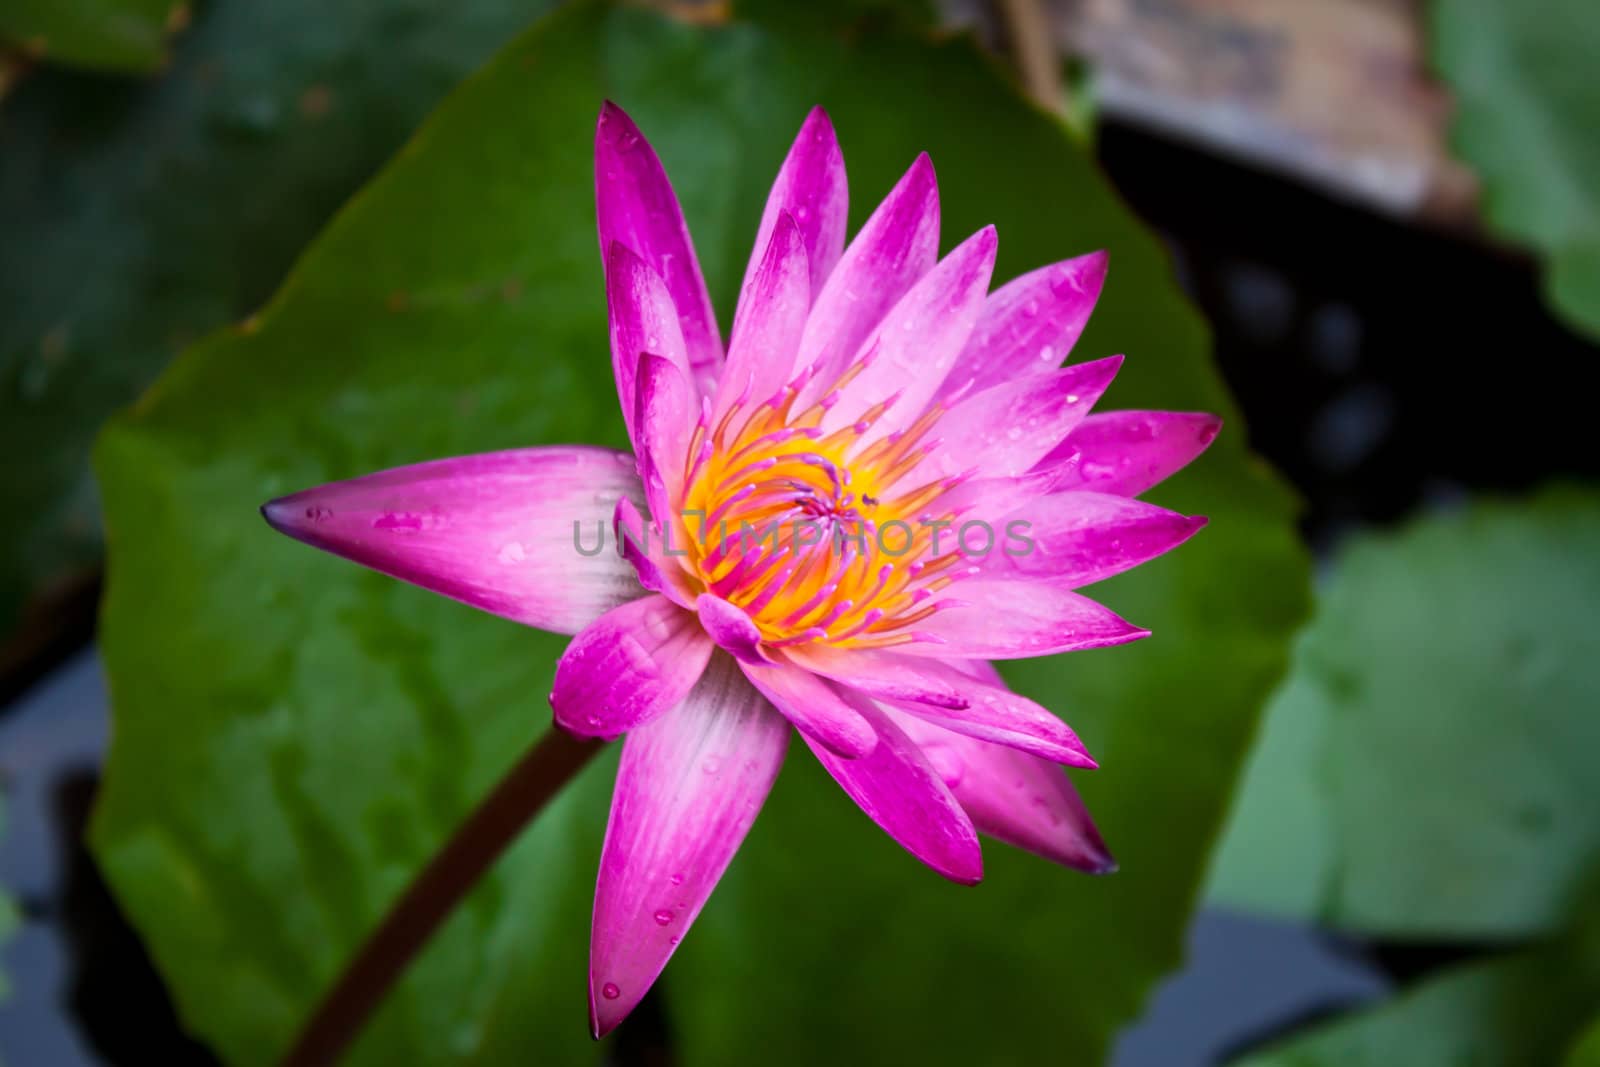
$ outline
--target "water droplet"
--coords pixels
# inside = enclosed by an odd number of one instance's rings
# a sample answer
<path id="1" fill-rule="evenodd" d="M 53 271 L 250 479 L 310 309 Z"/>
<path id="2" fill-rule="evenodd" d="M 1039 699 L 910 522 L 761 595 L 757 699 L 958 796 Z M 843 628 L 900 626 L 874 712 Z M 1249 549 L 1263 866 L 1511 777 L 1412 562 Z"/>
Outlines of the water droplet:
<path id="1" fill-rule="evenodd" d="M 1039 312 L 1039 304 L 1037 300 L 1030 300 L 1024 305 L 1023 312 L 1026 317 L 1035 317 Z"/>
<path id="2" fill-rule="evenodd" d="M 654 919 L 657 924 L 661 926 L 667 926 L 673 921 L 675 914 L 671 909 L 659 909 L 654 914 Z"/>
<path id="3" fill-rule="evenodd" d="M 1012 426 L 1007 431 L 1006 437 L 1010 440 L 1015 441 L 1020 439 L 1022 435 L 1022 430 L 1020 427 Z"/>
<path id="4" fill-rule="evenodd" d="M 721 766 L 720 758 L 716 756 L 711 756 L 706 758 L 703 764 L 703 771 L 707 774 L 714 775 L 720 772 Z"/>
<path id="5" fill-rule="evenodd" d="M 603 985 L 601 990 L 603 997 L 609 1000 L 616 1000 L 620 995 L 620 988 L 614 983 L 608 982 Z"/>
<path id="6" fill-rule="evenodd" d="M 525 559 L 525 552 L 521 543 L 515 542 L 510 542 L 501 547 L 498 554 L 499 563 L 506 565 L 521 562 Z"/>
<path id="7" fill-rule="evenodd" d="M 1056 358 L 1055 349 L 1050 345 L 1046 345 L 1040 348 L 1038 357 L 1041 362 L 1053 362 Z"/>
<path id="8" fill-rule="evenodd" d="M 672 885 L 677 886 L 683 884 L 684 880 L 684 875 L 680 873 L 676 873 L 670 876 L 670 881 Z"/>

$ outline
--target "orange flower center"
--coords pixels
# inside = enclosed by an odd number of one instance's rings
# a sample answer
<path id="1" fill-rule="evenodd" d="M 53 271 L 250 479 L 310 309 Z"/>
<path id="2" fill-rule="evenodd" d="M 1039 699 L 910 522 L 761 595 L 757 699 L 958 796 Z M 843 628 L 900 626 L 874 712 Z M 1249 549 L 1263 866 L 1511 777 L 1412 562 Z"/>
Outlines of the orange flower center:
<path id="1" fill-rule="evenodd" d="M 939 608 L 933 596 L 954 580 L 948 570 L 960 559 L 948 526 L 954 515 L 940 512 L 939 498 L 966 478 L 907 479 L 936 443 L 927 438 L 943 409 L 936 405 L 905 429 L 867 439 L 893 399 L 874 406 L 851 424 L 825 434 L 820 425 L 859 366 L 849 369 L 820 400 L 798 415 L 791 411 L 806 380 L 805 374 L 765 402 L 741 397 L 713 427 L 703 418 L 691 442 L 681 517 L 691 567 L 709 591 L 744 609 L 771 645 L 818 642 L 847 647 L 887 647 L 916 640 L 913 628 Z"/>

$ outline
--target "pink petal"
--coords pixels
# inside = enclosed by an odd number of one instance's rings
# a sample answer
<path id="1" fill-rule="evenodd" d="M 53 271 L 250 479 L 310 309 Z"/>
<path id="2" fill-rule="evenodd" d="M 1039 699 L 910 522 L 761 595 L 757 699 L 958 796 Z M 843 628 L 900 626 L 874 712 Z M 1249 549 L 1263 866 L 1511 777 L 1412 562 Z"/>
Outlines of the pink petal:
<path id="1" fill-rule="evenodd" d="M 920 624 L 920 632 L 930 640 L 899 646 L 902 653 L 949 658 L 1014 659 L 1121 644 L 1149 636 L 1149 632 L 1134 626 L 1094 601 L 1053 584 L 1031 580 L 992 579 L 985 577 L 957 582 L 948 592 L 961 606 L 942 608 Z"/>
<path id="2" fill-rule="evenodd" d="M 1108 578 L 1156 557 L 1185 542 L 1207 524 L 1205 518 L 1186 516 L 1126 497 L 1089 492 L 1059 492 L 1027 505 L 1003 520 L 1016 539 L 1009 547 L 990 552 L 979 563 L 986 574 L 997 577 L 1035 577 L 1071 589 Z M 1026 528 L 1012 524 L 1027 523 Z"/>
<path id="3" fill-rule="evenodd" d="M 784 660 L 777 660 L 766 667 L 742 662 L 741 667 L 749 680 L 802 734 L 813 747 L 820 746 L 848 760 L 858 759 L 873 751 L 879 740 L 871 719 L 854 702 L 844 699 L 837 690 L 815 675 Z"/>
<path id="4" fill-rule="evenodd" d="M 1058 763 L 1090 768 L 1096 765 L 1075 733 L 1048 709 L 999 685 L 987 684 L 934 658 L 868 650 L 818 650 L 802 656 L 798 650 L 790 652 L 795 661 L 869 696 L 891 702 L 898 708 L 954 731 L 1021 750 Z"/>
<path id="5" fill-rule="evenodd" d="M 631 455 L 607 449 L 574 445 L 514 450 L 433 461 L 325 485 L 271 501 L 261 509 L 266 520 L 280 532 L 376 570 L 490 612 L 546 630 L 573 634 L 613 607 L 642 595 L 631 567 L 604 541 L 618 499 L 643 497 Z"/>
<path id="6" fill-rule="evenodd" d="M 757 404 L 777 394 L 789 380 L 809 310 L 812 291 L 803 235 L 787 211 L 775 223 L 764 256 L 753 262 L 735 317 L 728 361 L 717 389 L 710 425 L 717 426 L 733 404 Z"/>
<path id="7" fill-rule="evenodd" d="M 795 664 L 811 672 L 833 679 L 874 697 L 890 700 L 912 700 L 947 708 L 967 707 L 971 702 L 964 690 L 975 681 L 967 676 L 954 677 L 923 670 L 932 660 L 884 653 L 868 649 L 841 649 L 819 644 L 795 646 L 785 653 Z"/>
<path id="8" fill-rule="evenodd" d="M 770 662 L 761 649 L 762 634 L 744 610 L 713 594 L 705 593 L 698 597 L 696 607 L 702 625 L 713 642 L 743 663 L 766 667 Z"/>
<path id="9" fill-rule="evenodd" d="M 681 522 L 679 511 L 683 495 L 686 458 L 697 412 L 692 386 L 677 366 L 667 360 L 648 352 L 640 357 L 637 379 L 637 404 L 634 423 L 638 435 L 639 469 L 654 522 L 663 527 Z"/>
<path id="10" fill-rule="evenodd" d="M 803 733 L 803 737 L 821 763 L 863 811 L 908 852 L 943 876 L 962 884 L 976 884 L 982 877 L 981 853 L 973 824 L 918 746 L 873 702 L 847 692 L 842 695 L 868 718 L 880 738 L 872 753 L 857 759 L 841 759 Z"/>
<path id="11" fill-rule="evenodd" d="M 919 280 L 893 307 L 863 345 L 861 359 L 867 364 L 854 380 L 842 388 L 820 424 L 826 433 L 855 421 L 869 408 L 892 397 L 894 401 L 875 426 L 875 435 L 890 433 L 909 425 L 925 410 L 965 342 L 983 306 L 997 251 L 996 230 L 991 226 L 978 231 Z"/>
<path id="12" fill-rule="evenodd" d="M 662 596 L 648 596 L 612 609 L 575 636 L 558 663 L 550 699 L 557 724 L 576 736 L 614 738 L 656 717 L 682 701 L 702 674 L 713 646 L 695 617 Z"/>
<path id="13" fill-rule="evenodd" d="M 855 356 L 862 342 L 896 302 L 937 262 L 939 231 L 938 193 L 933 167 L 925 153 L 919 157 L 859 231 L 815 298 L 795 365 L 796 372 L 812 369 L 813 392 L 802 391 L 802 399 L 827 389 Z"/>
<path id="14" fill-rule="evenodd" d="M 1069 475 L 1068 467 L 1075 468 L 1075 464 L 1063 464 L 1050 468 L 1040 467 L 1016 477 L 981 477 L 961 483 L 941 496 L 938 501 L 941 510 L 952 512 L 959 517 L 976 515 L 992 522 L 1052 493 Z M 907 484 L 916 484 L 927 479 L 913 478 Z M 1003 523 L 995 526 L 996 532 L 1003 532 Z"/>
<path id="15" fill-rule="evenodd" d="M 598 228 L 602 254 L 607 256 L 614 241 L 629 247 L 664 281 L 682 327 L 692 379 L 703 387 L 714 381 L 722 363 L 722 346 L 715 315 L 679 203 L 656 154 L 629 117 L 609 100 L 604 104 L 597 125 L 595 144 L 595 181 Z"/>
<path id="16" fill-rule="evenodd" d="M 955 733 L 902 712 L 890 712 L 895 721 L 926 754 L 980 832 L 1065 866 L 1094 874 L 1115 872 L 1116 864 L 1064 769 L 1021 751 Z"/>
<path id="17" fill-rule="evenodd" d="M 612 244 L 606 256 L 606 282 L 613 367 L 619 399 L 630 441 L 639 449 L 636 421 L 637 397 L 637 370 L 640 357 L 649 352 L 676 365 L 688 376 L 689 360 L 677 313 L 663 280 L 638 256 L 622 244 Z"/>
<path id="18" fill-rule="evenodd" d="M 1105 252 L 1098 252 L 1041 268 L 1012 281 L 990 295 L 973 332 L 945 383 L 945 391 L 974 392 L 1021 377 L 1057 368 L 1066 360 L 1092 313 L 1104 281 L 1108 260 Z"/>
<path id="19" fill-rule="evenodd" d="M 1115 411 L 1090 416 L 1044 461 L 1045 465 L 1075 457 L 1077 474 L 1062 483 L 1063 489 L 1077 486 L 1097 492 L 1136 497 L 1184 467 L 1206 449 L 1220 431 L 1221 419 L 1209 414 L 1154 411 Z"/>
<path id="20" fill-rule="evenodd" d="M 614 525 L 618 551 L 633 566 L 640 583 L 645 589 L 665 595 L 681 607 L 692 608 L 696 594 L 686 573 L 668 551 L 668 545 L 661 529 L 646 522 L 632 501 L 624 497 L 618 501 L 614 514 Z"/>
<path id="21" fill-rule="evenodd" d="M 828 114 L 819 106 L 810 111 L 779 171 L 767 200 L 741 292 L 749 291 L 781 216 L 787 213 L 796 222 L 809 265 L 808 302 L 811 295 L 820 291 L 844 249 L 847 220 L 848 198 L 844 160 Z"/>
<path id="22" fill-rule="evenodd" d="M 1019 476 L 1037 464 L 1080 425 L 1111 383 L 1123 363 L 1123 356 L 1115 356 L 1009 381 L 962 399 L 940 418 L 933 431 L 939 441 L 910 477 L 914 484 L 975 469 L 987 476 Z"/>
<path id="23" fill-rule="evenodd" d="M 788 726 L 744 680 L 730 659 L 718 654 L 682 705 L 629 734 L 624 744 L 599 870 L 592 931 L 589 998 L 592 1033 L 598 1038 L 613 1029 L 644 996 L 699 913 L 752 824 L 778 774 L 788 742 Z"/>

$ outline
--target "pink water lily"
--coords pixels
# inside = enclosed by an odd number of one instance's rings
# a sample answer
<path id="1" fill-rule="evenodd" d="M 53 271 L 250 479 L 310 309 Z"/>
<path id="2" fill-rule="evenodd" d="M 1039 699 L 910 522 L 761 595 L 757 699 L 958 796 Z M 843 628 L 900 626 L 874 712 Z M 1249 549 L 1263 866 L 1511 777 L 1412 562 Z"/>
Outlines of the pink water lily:
<path id="1" fill-rule="evenodd" d="M 1177 546 L 1205 523 L 1134 499 L 1201 453 L 1220 427 L 1212 415 L 1145 411 L 1088 413 L 1114 378 L 1121 357 L 1061 366 L 1089 318 L 1107 269 L 1101 252 L 1043 267 L 989 293 L 997 234 L 983 228 L 940 259 L 938 195 L 932 163 L 919 156 L 847 247 L 845 165 L 828 116 L 819 108 L 807 117 L 766 201 L 726 350 L 680 207 L 656 155 L 623 111 L 608 103 L 597 124 L 596 193 L 615 380 L 633 455 L 587 446 L 539 447 L 435 461 L 306 490 L 263 508 L 277 530 L 383 572 L 528 625 L 575 635 L 557 666 L 551 701 L 557 725 L 582 737 L 625 738 L 598 878 L 591 943 L 590 1012 L 596 1037 L 617 1025 L 652 985 L 722 875 L 774 785 L 792 729 L 867 816 L 933 871 L 963 884 L 981 879 L 980 832 L 1081 871 L 1108 872 L 1114 863 L 1062 768 L 1095 766 L 1078 737 L 1055 714 L 1010 690 L 990 662 L 1119 644 L 1147 634 L 1076 591 Z"/>

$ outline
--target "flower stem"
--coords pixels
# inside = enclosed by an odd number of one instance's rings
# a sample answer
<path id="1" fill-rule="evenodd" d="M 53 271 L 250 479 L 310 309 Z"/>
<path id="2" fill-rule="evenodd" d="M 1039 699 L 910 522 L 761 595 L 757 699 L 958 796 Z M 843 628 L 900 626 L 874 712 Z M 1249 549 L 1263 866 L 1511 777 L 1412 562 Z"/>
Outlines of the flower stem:
<path id="1" fill-rule="evenodd" d="M 604 746 L 599 742 L 580 740 L 553 726 L 525 753 L 412 882 L 322 1000 L 281 1062 L 281 1067 L 327 1067 L 334 1064 L 420 948 L 519 833 Z"/>

